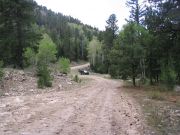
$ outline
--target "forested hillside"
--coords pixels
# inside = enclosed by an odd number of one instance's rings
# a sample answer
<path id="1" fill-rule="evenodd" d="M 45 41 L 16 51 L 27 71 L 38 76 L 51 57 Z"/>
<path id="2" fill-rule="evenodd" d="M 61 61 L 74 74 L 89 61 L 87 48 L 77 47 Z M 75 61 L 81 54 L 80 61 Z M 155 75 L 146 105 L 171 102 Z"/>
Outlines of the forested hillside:
<path id="1" fill-rule="evenodd" d="M 46 31 L 51 37 L 57 46 L 58 52 L 57 56 L 63 56 L 71 59 L 76 61 L 81 59 L 83 60 L 87 60 L 87 46 L 91 40 L 93 36 L 95 36 L 98 34 L 98 30 L 88 25 L 84 25 L 84 24 L 80 22 L 81 21 L 70 16 L 66 16 L 60 13 L 56 13 L 50 10 L 49 10 L 45 7 L 38 6 L 36 10 L 36 20 L 37 24 L 41 27 L 44 27 Z"/>
<path id="2" fill-rule="evenodd" d="M 55 54 L 57 59 L 58 58 L 63 56 L 75 61 L 82 60 L 87 60 L 87 46 L 89 42 L 93 36 L 97 35 L 98 31 L 97 29 L 87 25 L 85 25 L 78 20 L 70 16 L 66 16 L 60 13 L 56 13 L 52 11 L 47 9 L 46 7 L 38 6 L 36 2 L 32 0 L 26 1 L 28 0 L 1 0 L 0 3 L 0 59 L 3 61 L 4 65 L 12 65 L 15 67 L 19 67 L 24 68 L 24 54 L 27 48 L 33 49 L 31 51 L 36 53 L 38 52 L 39 44 L 40 40 L 42 39 L 44 34 L 48 34 L 54 43 L 56 47 L 57 53 Z"/>

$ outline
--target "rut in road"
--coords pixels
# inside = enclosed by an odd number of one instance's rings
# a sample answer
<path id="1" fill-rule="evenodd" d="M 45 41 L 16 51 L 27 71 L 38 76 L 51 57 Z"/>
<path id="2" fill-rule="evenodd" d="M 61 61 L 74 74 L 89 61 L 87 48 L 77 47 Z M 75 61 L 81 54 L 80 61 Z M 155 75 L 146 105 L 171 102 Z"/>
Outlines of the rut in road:
<path id="1" fill-rule="evenodd" d="M 143 134 L 143 123 L 141 120 L 139 112 L 139 108 L 135 105 L 133 100 L 120 90 L 121 82 L 100 77 L 93 75 L 88 77 L 94 80 L 85 86 L 78 89 L 44 94 L 27 96 L 11 97 L 1 99 L 1 104 L 8 103 L 8 106 L 0 110 L 0 120 L 1 124 L 0 130 L 0 134 L 5 135 L 22 135 L 20 134 L 28 135 L 52 135 L 56 134 L 63 135 L 138 135 Z"/>

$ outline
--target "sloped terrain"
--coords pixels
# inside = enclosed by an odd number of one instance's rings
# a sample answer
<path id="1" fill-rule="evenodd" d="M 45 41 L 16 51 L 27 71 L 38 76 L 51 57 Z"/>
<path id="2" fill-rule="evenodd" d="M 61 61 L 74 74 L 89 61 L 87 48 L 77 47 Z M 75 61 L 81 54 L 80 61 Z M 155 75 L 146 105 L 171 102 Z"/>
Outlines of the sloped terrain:
<path id="1" fill-rule="evenodd" d="M 54 91 L 50 91 L 42 93 L 27 94 L 21 95 L 11 95 L 7 97 L 2 97 L 0 100 L 0 134 L 5 135 L 53 135 L 57 134 L 62 135 L 141 135 L 148 134 L 145 128 L 144 121 L 141 117 L 141 111 L 139 107 L 125 92 L 121 91 L 122 82 L 116 80 L 106 79 L 97 75 L 90 75 L 85 77 L 93 80 L 85 85 L 82 85 L 78 87 L 74 87 L 74 89 L 64 90 L 59 91 L 58 85 L 57 81 L 57 87 L 53 87 Z M 28 87 L 22 86 L 18 84 L 20 88 L 20 86 L 28 89 Z"/>
<path id="2" fill-rule="evenodd" d="M 1 85 L 0 90 L 0 95 L 3 96 L 7 97 L 8 96 L 17 96 L 24 95 L 37 94 L 49 92 L 54 91 L 59 91 L 71 89 L 72 86 L 73 88 L 78 85 L 78 84 L 71 79 L 71 78 L 64 74 L 62 74 L 58 72 L 53 72 L 51 76 L 52 76 L 53 80 L 53 87 L 42 89 L 38 89 L 37 86 L 37 77 L 34 71 L 27 71 L 11 69 L 5 69 L 5 76 Z"/>

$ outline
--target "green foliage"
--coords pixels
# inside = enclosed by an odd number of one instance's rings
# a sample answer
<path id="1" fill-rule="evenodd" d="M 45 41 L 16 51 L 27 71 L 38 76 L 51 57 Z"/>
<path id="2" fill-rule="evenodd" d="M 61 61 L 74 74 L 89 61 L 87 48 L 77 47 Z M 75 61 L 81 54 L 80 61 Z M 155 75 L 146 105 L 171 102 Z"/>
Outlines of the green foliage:
<path id="1" fill-rule="evenodd" d="M 32 48 L 36 53 L 38 50 L 38 44 L 42 37 L 41 33 L 47 33 L 52 40 L 48 42 L 50 43 L 52 41 L 55 45 L 57 50 L 55 54 L 57 58 L 61 57 L 65 57 L 70 59 L 74 61 L 83 60 L 87 60 L 87 47 L 90 40 L 92 40 L 92 37 L 98 35 L 99 30 L 88 25 L 84 25 L 81 21 L 70 16 L 66 16 L 60 13 L 56 13 L 50 10 L 45 7 L 37 5 L 34 0 L 0 0 L 0 57 L 3 61 L 5 66 L 8 65 L 12 65 L 15 67 L 19 67 L 23 68 L 23 66 L 27 66 L 30 64 L 29 60 L 24 59 L 24 54 L 27 48 Z M 46 58 L 42 55 L 44 54 L 40 54 L 39 58 L 40 57 Z M 42 41 L 42 45 L 47 41 Z M 45 38 L 48 36 L 44 36 Z"/>
<path id="2" fill-rule="evenodd" d="M 102 64 L 99 63 L 94 66 L 91 65 L 91 69 L 98 73 L 105 74 L 108 72 L 108 68 L 107 67 L 104 63 Z"/>
<path id="3" fill-rule="evenodd" d="M 23 68 L 23 59 L 24 49 L 28 47 L 32 47 L 32 48 L 36 46 L 38 41 L 39 41 L 40 37 L 39 33 L 38 33 L 32 29 L 32 24 L 34 24 L 35 23 L 34 12 L 36 5 L 34 1 L 32 0 L 1 0 L 0 3 L 0 36 L 0 58 L 4 61 L 5 65 L 9 65 L 13 64 L 15 66 L 13 67 L 18 67 Z"/>
<path id="4" fill-rule="evenodd" d="M 60 58 L 58 62 L 59 66 L 60 73 L 61 72 L 67 74 L 70 72 L 70 60 L 67 58 L 62 58 L 64 57 Z"/>
<path id="5" fill-rule="evenodd" d="M 109 72 L 112 77 L 117 78 L 121 78 L 125 79 L 129 76 L 131 76 L 133 80 L 134 86 L 135 84 L 135 79 L 140 72 L 139 71 L 140 66 L 139 65 L 140 61 L 143 56 L 143 50 L 142 43 L 139 41 L 143 40 L 142 34 L 144 31 L 145 30 L 138 25 L 134 23 L 130 23 L 130 24 L 125 25 L 123 30 L 120 33 L 118 38 L 115 43 L 116 43 L 112 50 L 111 49 L 109 57 L 110 63 L 110 68 Z"/>
<path id="6" fill-rule="evenodd" d="M 100 61 L 102 63 L 103 62 L 102 59 L 103 59 L 102 56 L 103 55 L 102 52 L 102 43 L 99 42 L 96 37 L 93 37 L 93 40 L 89 43 L 88 48 L 88 57 L 91 65 L 94 66 Z"/>
<path id="7" fill-rule="evenodd" d="M 48 65 L 44 65 L 38 64 L 38 69 L 37 74 L 39 78 L 37 84 L 38 82 L 38 88 L 44 88 L 46 86 L 47 87 L 51 87 L 52 85 L 52 81 L 51 83 L 52 80 L 50 75 L 50 71 L 47 66 Z"/>
<path id="8" fill-rule="evenodd" d="M 56 60 L 56 55 L 57 53 L 56 46 L 48 35 L 49 34 L 45 34 L 44 33 L 43 38 L 40 42 L 39 48 L 37 56 L 38 60 L 38 63 L 42 63 L 46 65 L 50 63 L 51 62 L 55 62 Z"/>
<path id="9" fill-rule="evenodd" d="M 119 71 L 118 69 L 117 71 L 118 67 L 117 65 L 112 65 L 111 67 L 110 65 L 109 72 L 112 78 L 119 78 L 118 75 L 119 75 Z"/>
<path id="10" fill-rule="evenodd" d="M 55 62 L 56 60 L 56 54 L 57 52 L 55 44 L 53 42 L 50 37 L 46 34 L 45 35 L 44 33 L 43 38 L 40 42 L 39 48 L 37 56 L 38 61 L 37 68 L 37 73 L 39 78 L 38 81 L 38 87 L 40 88 L 49 87 L 53 86 L 52 85 L 51 79 L 52 81 L 50 74 L 51 73 L 49 69 L 48 70 L 48 66 L 51 62 Z"/>
<path id="11" fill-rule="evenodd" d="M 142 23 L 144 12 L 145 11 L 143 6 L 145 5 L 140 4 L 140 0 L 126 0 L 126 5 L 131 8 L 130 12 L 130 16 L 128 21 L 130 22 L 134 22 L 138 24 Z"/>
<path id="12" fill-rule="evenodd" d="M 180 82 L 180 66 L 179 62 L 180 56 L 180 49 L 179 45 L 180 41 L 180 32 L 179 34 L 180 26 L 180 22 L 178 18 L 179 9 L 178 11 L 179 4 L 178 0 L 172 1 L 151 0 L 149 5 L 147 6 L 147 10 L 144 10 L 142 5 L 139 4 L 139 0 L 127 0 L 127 6 L 131 8 L 130 13 L 130 17 L 128 20 L 128 24 L 126 24 L 120 32 L 117 37 L 116 17 L 113 13 L 106 22 L 107 22 L 106 30 L 99 33 L 98 38 L 103 44 L 100 48 L 98 41 L 92 40 L 89 45 L 88 49 L 89 59 L 91 64 L 91 68 L 95 71 L 101 73 L 103 69 L 107 74 L 107 72 L 114 78 L 119 78 L 126 79 L 130 77 L 132 78 L 134 85 L 136 85 L 136 77 L 141 82 L 138 84 L 145 84 L 147 80 L 152 84 L 159 83 L 160 81 L 164 84 L 170 89 L 172 89 L 175 83 Z M 166 64 L 166 66 L 162 66 L 161 61 Z M 171 63 L 170 66 L 166 63 Z"/>
<path id="13" fill-rule="evenodd" d="M 106 22 L 107 23 L 105 32 L 103 34 L 99 33 L 102 35 L 103 35 L 103 42 L 102 40 L 103 44 L 102 49 L 103 53 L 102 58 L 103 58 L 103 62 L 102 66 L 99 62 L 96 66 L 96 69 L 99 69 L 96 71 L 100 70 L 100 72 L 107 73 L 109 72 L 109 68 L 110 64 L 109 58 L 110 50 L 113 48 L 114 44 L 114 40 L 116 39 L 118 32 L 118 28 L 117 23 L 118 21 L 115 14 L 111 14 Z"/>
<path id="14" fill-rule="evenodd" d="M 75 75 L 73 79 L 75 82 L 80 83 L 81 81 L 81 80 L 78 75 Z"/>
<path id="15" fill-rule="evenodd" d="M 88 42 L 91 41 L 93 36 L 97 36 L 99 31 L 97 31 L 99 30 L 88 25 L 84 25 L 84 24 L 80 22 L 81 21 L 70 16 L 66 16 L 60 13 L 56 13 L 44 7 L 40 6 L 39 6 L 36 14 L 36 18 L 37 24 L 44 27 L 46 32 L 47 32 L 57 46 L 57 57 L 64 57 L 69 58 L 69 59 L 74 61 L 83 60 L 87 60 L 87 50 Z"/>
<path id="16" fill-rule="evenodd" d="M 36 65 L 36 54 L 34 50 L 28 47 L 28 49 L 27 47 L 24 53 L 24 66 L 28 67 L 29 66 L 31 65 L 34 66 Z"/>
<path id="17" fill-rule="evenodd" d="M 118 28 L 117 24 L 116 24 L 118 21 L 115 14 L 111 14 L 106 22 L 107 23 L 105 37 L 106 35 L 106 40 L 105 41 L 106 45 L 110 48 L 113 47 L 113 41 L 115 38 L 117 34 Z"/>
<path id="18" fill-rule="evenodd" d="M 176 82 L 176 74 L 172 67 L 170 66 L 163 66 L 161 70 L 161 80 L 164 85 L 167 86 L 168 89 L 173 90 L 173 88 Z"/>
<path id="19" fill-rule="evenodd" d="M 1 81 L 4 74 L 2 66 L 3 66 L 3 62 L 1 60 L 0 62 L 0 81 Z"/>
<path id="20" fill-rule="evenodd" d="M 108 68 L 107 67 L 104 60 L 105 59 L 104 56 L 103 47 L 104 45 L 95 37 L 93 37 L 92 42 L 91 40 L 88 46 L 88 56 L 90 63 L 92 71 L 93 69 L 96 72 L 103 73 L 107 73 Z"/>

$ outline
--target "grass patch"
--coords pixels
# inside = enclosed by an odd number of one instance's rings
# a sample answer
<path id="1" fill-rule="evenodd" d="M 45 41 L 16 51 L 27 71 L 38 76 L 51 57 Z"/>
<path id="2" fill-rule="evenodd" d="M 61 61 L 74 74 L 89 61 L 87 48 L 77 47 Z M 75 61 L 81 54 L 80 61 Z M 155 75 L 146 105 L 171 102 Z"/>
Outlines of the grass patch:
<path id="1" fill-rule="evenodd" d="M 150 99 L 159 100 L 165 100 L 165 98 L 163 94 L 159 91 L 150 91 L 148 95 Z"/>
<path id="2" fill-rule="evenodd" d="M 150 103 L 149 105 L 144 108 L 144 109 L 146 113 L 148 112 L 149 114 L 147 118 L 148 123 L 156 129 L 158 133 L 158 135 L 170 135 L 168 134 L 176 135 L 180 135 L 178 134 L 180 131 L 180 126 L 179 124 L 180 122 L 177 115 L 177 105 L 176 107 L 170 106 L 165 106 L 164 104 L 160 104 L 162 105 L 156 103 L 156 106 L 155 103 Z"/>
<path id="3" fill-rule="evenodd" d="M 3 91 L 0 89 L 0 97 L 4 95 Z"/>
<path id="4" fill-rule="evenodd" d="M 142 110 L 146 119 L 147 123 L 153 129 L 150 131 L 154 132 L 159 135 L 179 135 L 180 131 L 180 94 L 179 92 L 171 91 L 164 90 L 164 88 L 160 86 L 149 86 L 133 87 L 127 83 L 124 85 L 126 86 L 119 88 L 125 91 L 131 96 L 139 103 L 142 108 Z"/>
<path id="5" fill-rule="evenodd" d="M 78 82 L 76 83 L 81 83 L 82 80 L 80 79 L 78 75 L 76 75 L 73 77 L 73 81 Z"/>

